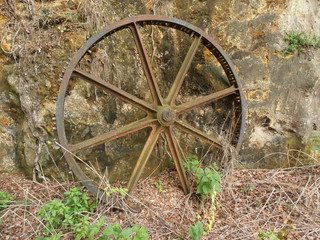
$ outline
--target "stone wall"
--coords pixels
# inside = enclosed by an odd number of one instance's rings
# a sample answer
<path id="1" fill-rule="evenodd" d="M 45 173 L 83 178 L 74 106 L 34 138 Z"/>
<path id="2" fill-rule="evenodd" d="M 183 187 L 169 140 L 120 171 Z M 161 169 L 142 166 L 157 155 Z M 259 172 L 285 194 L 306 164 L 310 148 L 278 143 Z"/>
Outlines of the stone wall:
<path id="1" fill-rule="evenodd" d="M 73 0 L 29 1 L 6 0 L 1 2 L 0 17 L 1 44 L 0 61 L 0 171 L 14 172 L 21 171 L 31 176 L 57 175 L 59 169 L 67 169 L 55 142 L 57 137 L 54 123 L 56 103 L 59 86 L 59 79 L 70 57 L 85 41 L 90 36 L 107 25 L 129 16 L 144 14 L 154 14 L 171 16 L 185 20 L 203 29 L 219 43 L 229 56 L 235 65 L 242 83 L 247 101 L 247 125 L 243 147 L 240 153 L 240 160 L 247 167 L 276 167 L 296 164 L 296 160 L 285 155 L 290 150 L 290 154 L 300 159 L 299 150 L 314 156 L 319 154 L 315 147 L 316 143 L 310 137 L 319 135 L 320 118 L 317 104 L 320 102 L 320 72 L 319 67 L 320 59 L 319 50 L 310 52 L 309 56 L 295 54 L 284 58 L 281 53 L 287 44 L 283 41 L 284 32 L 293 30 L 312 31 L 320 36 L 320 22 L 319 1 L 283 0 L 272 1 L 268 0 L 142 0 L 77 1 Z M 83 131 L 91 126 L 90 131 L 99 131 L 101 116 L 81 116 L 73 116 L 80 121 Z M 81 107 L 86 107 L 87 102 L 81 93 L 75 100 L 74 105 L 82 101 Z M 109 111 L 109 122 L 115 117 Z M 121 109 L 111 106 L 116 112 Z M 96 107 L 104 108 L 102 103 Z"/>

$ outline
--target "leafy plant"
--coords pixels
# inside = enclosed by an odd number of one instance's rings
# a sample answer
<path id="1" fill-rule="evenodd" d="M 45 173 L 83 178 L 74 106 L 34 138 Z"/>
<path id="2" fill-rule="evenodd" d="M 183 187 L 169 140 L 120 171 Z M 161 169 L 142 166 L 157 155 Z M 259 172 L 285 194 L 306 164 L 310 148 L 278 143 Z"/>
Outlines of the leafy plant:
<path id="1" fill-rule="evenodd" d="M 99 233 L 101 229 L 101 228 L 104 224 L 105 220 L 104 216 L 100 218 L 97 224 L 91 224 L 89 221 L 89 216 L 85 216 L 82 221 L 79 222 L 75 224 L 72 228 L 73 231 L 75 236 L 75 240 L 85 239 L 88 240 L 94 240 L 95 238 L 95 234 Z"/>
<path id="2" fill-rule="evenodd" d="M 164 192 L 163 187 L 163 182 L 159 180 L 160 181 L 156 181 L 154 184 L 156 188 L 157 188 L 159 193 L 160 193 Z"/>
<path id="3" fill-rule="evenodd" d="M 239 191 L 242 193 L 246 193 L 250 191 L 255 189 L 256 187 L 255 186 L 251 184 L 248 184 Z"/>
<path id="4" fill-rule="evenodd" d="M 279 240 L 279 239 L 275 233 L 271 230 L 267 232 L 263 231 L 264 230 L 259 229 L 259 232 L 257 240 Z"/>
<path id="5" fill-rule="evenodd" d="M 111 239 L 128 240 L 130 239 L 135 240 L 147 240 L 149 237 L 146 231 L 146 228 L 135 225 L 131 228 L 121 229 L 120 225 L 115 223 L 109 224 L 107 228 L 103 230 L 102 228 L 105 222 L 105 218 L 101 217 L 98 222 L 99 223 L 94 224 L 89 221 L 89 213 L 95 211 L 96 206 L 90 197 L 85 193 L 80 192 L 80 187 L 75 187 L 64 193 L 66 198 L 62 200 L 55 199 L 44 205 L 38 211 L 38 216 L 41 221 L 44 221 L 46 228 L 42 231 L 47 234 L 54 233 L 61 230 L 72 230 L 75 240 L 82 240 L 80 239 L 92 240 L 97 239 L 97 235 L 101 235 L 100 240 L 106 239 L 111 240 Z M 40 236 L 35 240 L 59 240 L 63 232 L 61 231 L 57 234 L 55 234 L 50 237 L 44 237 Z M 113 192 L 116 192 L 120 194 L 126 194 L 126 190 L 119 188 L 113 188 Z"/>
<path id="6" fill-rule="evenodd" d="M 0 191 L 0 210 L 2 210 L 8 207 L 9 202 L 12 200 L 13 200 L 13 198 L 9 193 L 2 191 Z"/>
<path id="7" fill-rule="evenodd" d="M 70 20 L 72 22 L 77 22 L 79 19 L 79 15 L 74 13 L 71 11 L 70 10 L 67 14 L 68 20 Z"/>
<path id="8" fill-rule="evenodd" d="M 187 157 L 187 161 L 183 162 L 183 165 L 187 172 L 193 173 L 197 172 L 197 171 L 200 166 L 200 161 L 199 163 L 198 158 L 196 155 L 192 155 L 190 153 Z"/>
<path id="9" fill-rule="evenodd" d="M 259 229 L 259 232 L 257 240 L 287 240 L 288 238 L 288 228 L 285 228 L 281 229 L 277 232 L 271 231 L 273 230 L 268 231 L 265 231 L 261 229 Z"/>
<path id="10" fill-rule="evenodd" d="M 198 220 L 194 226 L 190 226 L 189 228 L 189 232 L 192 239 L 193 240 L 199 240 L 203 235 L 204 230 L 203 228 L 203 224 L 199 221 Z"/>
<path id="11" fill-rule="evenodd" d="M 30 201 L 29 199 L 24 201 L 20 200 L 16 201 L 16 204 L 19 205 L 31 205 L 32 204 L 31 199 Z"/>
<path id="12" fill-rule="evenodd" d="M 203 168 L 201 168 L 200 163 L 195 155 L 188 155 L 188 160 L 185 162 L 183 164 L 187 172 L 191 173 L 195 178 L 197 185 L 196 193 L 201 194 L 203 198 L 206 198 L 207 196 L 211 196 L 216 192 L 220 191 L 220 187 L 221 177 L 219 173 L 216 171 L 220 168 L 214 163 L 207 167 Z"/>
<path id="13" fill-rule="evenodd" d="M 125 197 L 127 194 L 128 190 L 127 188 L 123 188 L 113 187 L 109 184 L 107 184 L 107 185 L 104 189 L 105 192 L 107 197 L 111 196 L 113 194 L 118 194 L 123 197 Z"/>
<path id="14" fill-rule="evenodd" d="M 313 146 L 314 150 L 319 151 L 320 149 L 320 136 L 318 135 L 316 136 L 312 136 L 310 137 L 312 142 L 314 143 L 314 148 Z"/>
<path id="15" fill-rule="evenodd" d="M 80 187 L 74 187 L 76 188 L 72 188 L 68 191 L 63 194 L 66 196 L 66 197 L 64 201 L 65 204 L 69 207 L 72 212 L 92 212 L 95 210 L 96 206 L 96 205 L 92 203 L 91 199 L 86 193 L 82 193 L 80 190 Z"/>
<path id="16" fill-rule="evenodd" d="M 195 180 L 197 184 L 196 189 L 196 194 L 200 194 L 204 200 L 208 198 L 211 200 L 209 213 L 204 209 L 204 215 L 203 222 L 205 222 L 204 227 L 200 221 L 202 228 L 202 233 L 200 234 L 206 235 L 211 232 L 215 218 L 216 202 L 216 196 L 218 191 L 220 191 L 221 185 L 221 177 L 218 171 L 219 167 L 214 163 L 204 168 L 202 168 L 197 156 L 193 155 L 188 155 L 187 161 L 183 163 L 186 170 Z M 200 224 L 196 224 L 196 226 L 190 227 L 192 230 L 195 237 L 200 235 L 195 235 L 195 227 L 200 228 Z"/>
<path id="17" fill-rule="evenodd" d="M 147 240 L 149 239 L 149 235 L 147 234 L 146 229 L 145 227 L 141 227 L 135 224 L 132 228 L 129 228 L 121 229 L 120 225 L 116 223 L 111 223 L 113 224 L 109 224 L 107 228 L 103 231 L 102 230 L 103 236 L 98 239 L 101 240 L 108 240 L 112 239 L 119 240 Z"/>
<path id="18" fill-rule="evenodd" d="M 68 217 L 70 211 L 69 210 L 65 204 L 61 201 L 57 199 L 53 199 L 48 203 L 43 205 L 41 209 L 38 210 L 38 216 L 40 220 L 44 220 L 45 222 L 46 229 L 44 229 L 44 232 L 47 233 L 53 232 L 55 228 L 56 229 L 59 228 L 67 216 Z"/>
<path id="19" fill-rule="evenodd" d="M 221 178 L 219 173 L 214 169 L 212 169 L 208 167 L 204 168 L 206 169 L 199 168 L 196 174 L 197 189 L 196 192 L 197 194 L 201 194 L 204 198 L 209 195 L 210 196 L 211 196 L 216 192 L 220 191 L 220 184 Z"/>
<path id="20" fill-rule="evenodd" d="M 82 236 L 75 239 L 81 239 L 81 237 L 88 236 L 87 233 L 91 233 L 89 229 L 90 225 L 88 213 L 94 211 L 96 207 L 91 200 L 91 198 L 85 193 L 80 192 L 80 188 L 76 187 L 71 189 L 63 194 L 67 197 L 63 201 L 56 199 L 51 200 L 49 203 L 43 205 L 41 209 L 38 210 L 38 215 L 39 219 L 45 222 L 46 228 L 42 231 L 45 233 L 50 233 L 55 232 L 56 229 L 71 229 L 75 231 L 75 235 Z"/>
<path id="21" fill-rule="evenodd" d="M 320 38 L 311 32 L 308 34 L 304 32 L 285 32 L 284 40 L 289 44 L 283 52 L 283 55 L 286 56 L 293 53 L 294 53 L 297 49 L 300 53 L 301 51 L 306 53 L 307 50 L 312 48 L 317 49 L 320 47 Z"/>
<path id="22" fill-rule="evenodd" d="M 55 234 L 50 237 L 46 237 L 40 236 L 35 239 L 36 240 L 59 240 L 61 237 L 63 232 L 61 230 L 59 233 Z"/>

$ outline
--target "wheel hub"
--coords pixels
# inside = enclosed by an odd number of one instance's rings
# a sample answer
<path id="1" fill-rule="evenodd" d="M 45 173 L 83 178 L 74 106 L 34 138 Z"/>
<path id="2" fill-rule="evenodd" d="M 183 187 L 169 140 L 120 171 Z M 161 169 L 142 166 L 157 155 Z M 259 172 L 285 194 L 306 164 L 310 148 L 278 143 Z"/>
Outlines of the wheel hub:
<path id="1" fill-rule="evenodd" d="M 170 125 L 174 123 L 176 119 L 176 114 L 174 110 L 168 106 L 166 106 L 162 108 L 161 107 L 157 114 L 158 121 L 164 126 L 166 126 Z"/>
<path id="2" fill-rule="evenodd" d="M 162 112 L 162 120 L 164 120 L 166 122 L 170 122 L 174 119 L 174 115 L 173 111 L 172 111 L 168 109 L 169 110 L 164 110 L 166 111 Z"/>

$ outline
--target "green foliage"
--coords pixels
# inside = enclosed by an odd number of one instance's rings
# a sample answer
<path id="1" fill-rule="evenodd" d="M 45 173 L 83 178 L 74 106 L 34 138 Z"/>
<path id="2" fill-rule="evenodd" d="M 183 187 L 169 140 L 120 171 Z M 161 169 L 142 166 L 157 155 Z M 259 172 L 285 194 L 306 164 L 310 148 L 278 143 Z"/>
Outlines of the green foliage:
<path id="1" fill-rule="evenodd" d="M 68 11 L 67 13 L 67 17 L 69 21 L 74 22 L 80 21 L 79 20 L 79 15 L 78 14 L 71 11 Z"/>
<path id="2" fill-rule="evenodd" d="M 90 197 L 85 193 L 80 192 L 80 188 L 79 187 L 73 188 L 63 194 L 67 197 L 63 201 L 55 199 L 44 205 L 38 211 L 38 216 L 41 221 L 44 221 L 46 228 L 42 231 L 47 234 L 54 233 L 60 230 L 60 232 L 49 237 L 44 237 L 40 236 L 35 240 L 56 240 L 60 239 L 63 230 L 72 230 L 75 240 L 82 240 L 80 239 L 92 240 L 97 239 L 97 235 L 102 236 L 98 239 L 112 239 L 127 240 L 131 239 L 136 240 L 147 240 L 149 237 L 146 232 L 146 228 L 135 225 L 131 228 L 121 229 L 120 224 L 109 224 L 107 228 L 104 231 L 102 228 L 105 222 L 105 218 L 101 217 L 98 222 L 99 223 L 94 224 L 89 221 L 89 213 L 95 211 L 96 206 Z M 119 188 L 113 188 L 113 191 L 122 194 L 126 195 L 126 190 Z"/>
<path id="3" fill-rule="evenodd" d="M 51 200 L 49 203 L 43 205 L 41 209 L 38 210 L 39 219 L 45 221 L 46 230 L 45 228 L 44 231 L 46 233 L 51 233 L 58 229 L 62 228 L 65 229 L 70 228 L 74 228 L 77 224 L 82 223 L 88 218 L 87 214 L 94 211 L 96 207 L 93 203 L 89 201 L 90 197 L 85 193 L 80 192 L 80 188 L 76 187 L 71 189 L 63 194 L 67 197 L 63 201 L 56 199 Z"/>
<path id="4" fill-rule="evenodd" d="M 117 193 L 121 195 L 123 197 L 125 197 L 127 195 L 128 189 L 126 188 L 121 188 L 115 187 L 111 189 L 112 193 Z"/>
<path id="5" fill-rule="evenodd" d="M 60 239 L 63 232 L 61 230 L 59 233 L 55 234 L 50 237 L 46 237 L 40 236 L 35 239 L 36 240 L 58 240 Z"/>
<path id="6" fill-rule="evenodd" d="M 309 34 L 308 34 L 304 32 L 285 32 L 284 40 L 289 44 L 285 50 L 283 51 L 283 55 L 286 56 L 295 52 L 296 50 L 305 52 L 307 50 L 312 48 L 317 49 L 320 47 L 320 38 L 310 32 Z"/>
<path id="7" fill-rule="evenodd" d="M 194 173 L 197 171 L 200 165 L 200 161 L 199 163 L 198 159 L 196 155 L 191 155 L 190 153 L 187 157 L 187 161 L 183 162 L 183 165 L 187 172 Z"/>
<path id="8" fill-rule="evenodd" d="M 75 240 L 79 240 L 83 239 L 90 240 L 94 240 L 95 238 L 95 234 L 99 233 L 101 229 L 102 226 L 104 225 L 105 219 L 104 217 L 100 218 L 98 223 L 96 224 L 91 224 L 89 221 L 89 216 L 85 216 L 82 220 L 77 223 L 73 225 L 71 229 L 73 230 L 75 236 Z"/>
<path id="9" fill-rule="evenodd" d="M 159 180 L 160 181 L 156 181 L 154 184 L 156 188 L 157 188 L 159 193 L 165 192 L 163 189 L 163 182 Z"/>
<path id="10" fill-rule="evenodd" d="M 264 231 L 261 229 L 259 229 L 259 232 L 257 240 L 287 240 L 288 238 L 288 228 L 285 228 L 281 229 L 277 232 L 271 231 L 273 230 L 268 231 Z"/>
<path id="11" fill-rule="evenodd" d="M 16 204 L 19 205 L 31 205 L 32 204 L 31 199 L 30 201 L 29 199 L 24 201 L 20 200 L 16 201 Z"/>
<path id="12" fill-rule="evenodd" d="M 86 237 L 89 239 L 93 239 L 92 237 L 96 232 L 96 228 L 100 226 L 99 224 L 94 226 L 90 224 L 89 219 L 89 212 L 93 212 L 96 207 L 91 200 L 91 198 L 85 193 L 80 192 L 80 188 L 76 187 L 71 189 L 63 194 L 67 197 L 63 201 L 56 199 L 51 200 L 49 203 L 43 205 L 38 211 L 38 216 L 40 220 L 44 221 L 46 228 L 42 231 L 47 234 L 56 232 L 56 229 L 69 229 L 73 230 L 75 235 L 75 239 L 82 239 Z"/>
<path id="13" fill-rule="evenodd" d="M 312 142 L 314 143 L 314 147 L 313 145 L 314 150 L 319 151 L 320 151 L 320 136 L 318 135 L 316 136 L 312 136 L 310 137 Z"/>
<path id="14" fill-rule="evenodd" d="M 48 233 L 54 231 L 54 229 L 59 228 L 64 220 L 66 215 L 68 215 L 69 211 L 69 210 L 61 200 L 55 199 L 48 203 L 43 205 L 41 209 L 38 210 L 38 215 L 40 220 L 44 220 L 45 222 L 46 230 L 45 228 L 44 232 Z"/>
<path id="15" fill-rule="evenodd" d="M 204 169 L 200 167 L 200 163 L 197 158 L 197 156 L 192 155 L 188 155 L 188 160 L 185 162 L 183 164 L 187 172 L 191 173 L 195 178 L 197 185 L 196 193 L 202 195 L 203 198 L 206 198 L 208 196 L 213 196 L 216 192 L 220 191 L 221 175 L 216 171 L 220 168 L 214 163 L 209 166 L 204 168 Z"/>
<path id="16" fill-rule="evenodd" d="M 189 228 L 189 232 L 192 239 L 193 240 L 199 240 L 203 235 L 204 230 L 203 228 L 203 224 L 199 221 L 198 220 L 194 226 L 190 226 Z"/>
<path id="17" fill-rule="evenodd" d="M 64 201 L 65 204 L 69 207 L 72 212 L 92 212 L 95 210 L 96 206 L 96 205 L 92 203 L 92 200 L 90 203 L 91 198 L 85 193 L 80 192 L 80 188 L 79 187 L 75 187 L 64 193 L 64 194 L 66 197 Z"/>
<path id="18" fill-rule="evenodd" d="M 197 188 L 196 192 L 197 194 L 201 194 L 204 198 L 209 195 L 210 196 L 211 196 L 216 192 L 220 191 L 220 184 L 221 178 L 219 173 L 214 169 L 212 169 L 208 167 L 207 167 L 203 170 L 201 167 L 196 174 L 197 181 L 196 179 L 196 181 L 198 185 Z"/>
<path id="19" fill-rule="evenodd" d="M 41 17 L 39 18 L 47 18 L 51 15 L 50 10 L 45 8 L 46 9 L 42 9 L 42 11 L 39 16 Z"/>
<path id="20" fill-rule="evenodd" d="M 129 228 L 121 229 L 120 225 L 116 223 L 111 223 L 113 224 L 109 224 L 107 228 L 103 231 L 102 230 L 103 236 L 98 239 L 101 240 L 109 240 L 113 239 L 118 240 L 147 240 L 149 239 L 149 235 L 147 234 L 146 229 L 145 227 L 139 227 L 139 226 L 135 224 L 132 228 Z"/>
<path id="21" fill-rule="evenodd" d="M 242 193 L 246 193 L 250 191 L 255 189 L 256 187 L 254 185 L 248 184 L 239 191 Z"/>
<path id="22" fill-rule="evenodd" d="M 189 229 L 192 239 L 199 239 L 202 235 L 206 235 L 210 233 L 212 229 L 215 218 L 216 202 L 216 197 L 217 193 L 221 188 L 221 176 L 218 171 L 219 167 L 214 163 L 206 167 L 201 167 L 201 164 L 195 155 L 188 155 L 187 161 L 182 164 L 186 170 L 195 180 L 197 184 L 196 189 L 196 194 L 200 194 L 204 200 L 209 197 L 210 201 L 210 208 L 209 212 L 203 210 L 204 214 L 204 218 L 201 220 L 206 224 L 204 225 L 198 221 L 195 226 L 191 226 Z M 201 219 L 200 214 L 198 219 Z"/>
<path id="23" fill-rule="evenodd" d="M 107 184 L 107 185 L 104 189 L 105 192 L 107 197 L 111 196 L 113 194 L 117 194 L 123 197 L 125 197 L 127 194 L 128 190 L 127 188 L 123 188 L 113 187 L 109 184 Z"/>
<path id="24" fill-rule="evenodd" d="M 0 191 L 0 210 L 2 210 L 8 207 L 8 205 L 11 199 L 12 201 L 13 199 L 13 198 L 9 193 L 2 191 Z"/>
<path id="25" fill-rule="evenodd" d="M 276 234 L 273 234 L 275 233 L 271 230 L 267 232 L 263 231 L 264 230 L 259 229 L 259 232 L 257 240 L 279 240 L 279 239 Z"/>

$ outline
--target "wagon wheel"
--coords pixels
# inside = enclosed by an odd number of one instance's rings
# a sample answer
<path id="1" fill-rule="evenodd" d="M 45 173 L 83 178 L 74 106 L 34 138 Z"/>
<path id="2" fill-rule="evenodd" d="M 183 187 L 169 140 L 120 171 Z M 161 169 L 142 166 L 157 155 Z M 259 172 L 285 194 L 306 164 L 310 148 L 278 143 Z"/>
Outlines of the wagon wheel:
<path id="1" fill-rule="evenodd" d="M 125 19 L 111 25 L 94 35 L 80 48 L 67 67 L 62 79 L 57 106 L 57 128 L 59 141 L 62 146 L 65 157 L 71 169 L 78 179 L 91 191 L 99 197 L 103 195 L 99 190 L 98 184 L 85 173 L 78 163 L 76 154 L 100 145 L 105 144 L 125 136 L 147 128 L 151 129 L 130 178 L 128 185 L 128 192 L 131 193 L 137 182 L 158 140 L 160 135 L 165 137 L 168 150 L 177 170 L 184 193 L 189 191 L 188 181 L 182 164 L 183 154 L 177 137 L 175 133 L 176 129 L 216 148 L 223 149 L 223 143 L 218 134 L 213 135 L 186 122 L 182 116 L 198 108 L 225 99 L 229 100 L 227 108 L 233 108 L 234 112 L 231 118 L 232 124 L 230 143 L 239 151 L 244 131 L 244 103 L 240 85 L 237 79 L 237 75 L 231 62 L 218 44 L 199 28 L 177 19 L 160 16 L 139 16 Z M 67 137 L 65 114 L 65 103 L 71 78 L 75 77 L 105 92 L 110 93 L 117 98 L 140 109 L 145 113 L 145 117 L 109 131 L 103 132 L 99 135 L 72 144 Z M 130 32 L 146 79 L 151 101 L 140 98 L 109 82 L 109 80 L 100 78 L 98 73 L 91 73 L 81 68 L 79 63 L 84 59 L 86 54 L 90 54 L 96 45 L 103 40 L 125 29 Z M 166 94 L 161 90 L 150 58 L 143 36 L 144 29 L 149 26 L 170 29 L 185 34 L 190 40 L 185 56 L 180 67 Z M 227 82 L 224 88 L 217 88 L 209 94 L 200 94 L 194 99 L 179 102 L 177 99 L 187 76 L 190 71 L 190 67 L 200 46 L 206 48 L 215 58 L 222 70 Z"/>

